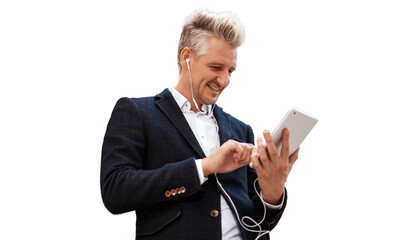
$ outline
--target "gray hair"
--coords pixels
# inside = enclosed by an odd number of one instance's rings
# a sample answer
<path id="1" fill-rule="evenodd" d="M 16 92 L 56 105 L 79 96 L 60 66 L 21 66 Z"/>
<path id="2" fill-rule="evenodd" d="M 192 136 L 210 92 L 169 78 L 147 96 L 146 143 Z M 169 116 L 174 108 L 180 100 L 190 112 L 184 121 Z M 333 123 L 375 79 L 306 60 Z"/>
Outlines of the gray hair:
<path id="1" fill-rule="evenodd" d="M 229 12 L 214 13 L 208 10 L 196 10 L 186 18 L 180 37 L 178 49 L 178 62 L 179 72 L 181 72 L 180 56 L 182 50 L 188 46 L 193 53 L 196 59 L 207 52 L 207 42 L 210 37 L 216 37 L 228 43 L 232 48 L 236 48 L 242 45 L 245 39 L 245 31 L 243 25 L 236 14 Z"/>

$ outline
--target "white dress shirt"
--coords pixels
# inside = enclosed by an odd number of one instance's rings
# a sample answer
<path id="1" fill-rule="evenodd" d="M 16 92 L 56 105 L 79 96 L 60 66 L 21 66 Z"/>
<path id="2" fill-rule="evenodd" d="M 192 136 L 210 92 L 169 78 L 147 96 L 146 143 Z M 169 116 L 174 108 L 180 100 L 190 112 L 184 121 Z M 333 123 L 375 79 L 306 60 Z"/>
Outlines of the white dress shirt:
<path id="1" fill-rule="evenodd" d="M 181 110 L 201 147 L 206 156 L 208 156 L 216 150 L 220 146 L 219 133 L 219 128 L 216 120 L 213 115 L 213 110 L 211 105 L 202 105 L 202 112 L 197 112 L 191 111 L 191 104 L 185 97 L 174 88 L 170 87 L 169 89 Z M 222 240 L 242 240 L 238 221 L 233 212 L 222 195 L 221 196 L 220 206 L 221 212 L 222 234 Z M 201 185 L 208 179 L 204 177 L 202 165 L 202 159 L 197 159 L 196 163 Z M 277 209 L 281 209 L 282 204 L 277 206 L 266 203 L 262 200 L 268 208 Z"/>

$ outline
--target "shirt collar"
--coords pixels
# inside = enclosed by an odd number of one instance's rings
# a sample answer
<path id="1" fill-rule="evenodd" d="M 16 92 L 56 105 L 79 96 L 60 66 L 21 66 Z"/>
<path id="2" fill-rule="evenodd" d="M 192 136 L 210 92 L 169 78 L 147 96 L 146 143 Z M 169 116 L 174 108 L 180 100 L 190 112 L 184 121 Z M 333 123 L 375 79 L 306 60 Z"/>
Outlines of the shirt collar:
<path id="1" fill-rule="evenodd" d="M 189 101 L 179 92 L 173 87 L 169 87 L 169 90 L 177 103 L 182 112 L 190 112 L 191 110 L 191 105 Z M 205 115 L 211 116 L 213 113 L 212 105 L 207 105 L 203 104 L 201 113 Z"/>

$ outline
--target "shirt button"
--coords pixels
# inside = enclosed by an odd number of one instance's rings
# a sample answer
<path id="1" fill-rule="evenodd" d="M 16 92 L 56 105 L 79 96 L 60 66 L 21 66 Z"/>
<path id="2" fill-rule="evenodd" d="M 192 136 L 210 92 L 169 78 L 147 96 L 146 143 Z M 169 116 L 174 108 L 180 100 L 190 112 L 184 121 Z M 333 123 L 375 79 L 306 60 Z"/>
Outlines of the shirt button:
<path id="1" fill-rule="evenodd" d="M 210 214 L 211 216 L 215 218 L 219 216 L 219 212 L 216 210 L 212 210 Z"/>

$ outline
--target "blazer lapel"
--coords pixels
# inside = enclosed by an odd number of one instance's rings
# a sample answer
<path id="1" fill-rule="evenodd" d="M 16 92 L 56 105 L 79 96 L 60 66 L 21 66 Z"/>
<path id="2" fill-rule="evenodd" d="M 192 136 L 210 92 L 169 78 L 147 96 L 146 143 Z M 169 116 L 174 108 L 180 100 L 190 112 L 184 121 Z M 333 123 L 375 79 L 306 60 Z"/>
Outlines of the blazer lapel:
<path id="1" fill-rule="evenodd" d="M 198 155 L 203 158 L 206 157 L 195 136 L 183 114 L 169 90 L 165 89 L 163 92 L 155 96 L 156 100 L 156 104 L 159 108 L 169 119 L 176 128 L 177 128 L 184 138 Z"/>
<path id="2" fill-rule="evenodd" d="M 218 124 L 219 128 L 220 145 L 221 145 L 230 139 L 232 135 L 231 130 L 231 122 L 230 115 L 229 115 L 226 113 L 222 111 L 224 110 L 215 104 L 215 107 L 213 113 Z"/>

